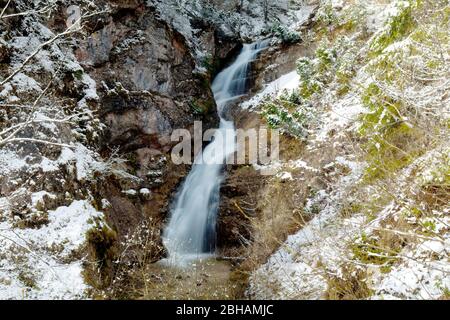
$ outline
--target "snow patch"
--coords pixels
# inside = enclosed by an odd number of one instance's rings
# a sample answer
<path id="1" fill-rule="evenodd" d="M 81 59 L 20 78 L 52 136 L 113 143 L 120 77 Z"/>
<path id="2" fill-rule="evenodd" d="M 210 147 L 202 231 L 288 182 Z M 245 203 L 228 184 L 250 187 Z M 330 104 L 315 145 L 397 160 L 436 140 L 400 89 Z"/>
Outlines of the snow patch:
<path id="1" fill-rule="evenodd" d="M 82 262 L 74 260 L 72 255 L 85 241 L 85 234 L 92 226 L 93 218 L 103 218 L 102 213 L 96 211 L 88 201 L 82 200 L 73 202 L 70 206 L 60 207 L 53 211 L 49 211 L 48 215 L 49 223 L 39 229 L 16 229 L 8 222 L 0 222 L 0 299 L 75 299 L 86 298 L 85 290 L 89 287 L 83 282 L 82 271 Z"/>
<path id="2" fill-rule="evenodd" d="M 276 97 L 280 95 L 285 90 L 290 91 L 294 90 L 298 88 L 300 83 L 300 77 L 295 70 L 282 76 L 276 80 L 268 84 L 262 91 L 257 94 L 251 99 L 242 103 L 241 107 L 245 109 L 249 109 L 253 108 L 257 106 L 266 99 Z"/>

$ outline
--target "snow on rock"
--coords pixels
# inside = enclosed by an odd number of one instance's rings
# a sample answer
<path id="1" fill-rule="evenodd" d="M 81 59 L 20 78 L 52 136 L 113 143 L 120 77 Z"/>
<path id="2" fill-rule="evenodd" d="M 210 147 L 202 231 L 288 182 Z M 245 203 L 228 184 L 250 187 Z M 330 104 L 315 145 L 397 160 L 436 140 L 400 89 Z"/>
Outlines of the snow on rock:
<path id="1" fill-rule="evenodd" d="M 63 148 L 59 158 L 53 161 L 48 159 L 44 157 L 40 165 L 44 172 L 50 172 L 55 171 L 59 169 L 61 165 L 67 164 L 71 162 L 75 163 L 76 172 L 78 181 L 82 181 L 88 179 L 95 170 L 101 171 L 105 168 L 105 164 L 96 160 L 96 154 L 81 144 L 77 144 L 74 150 L 67 147 Z"/>
<path id="2" fill-rule="evenodd" d="M 38 82 L 32 78 L 20 72 L 13 77 L 11 81 L 12 86 L 14 87 L 16 91 L 20 93 L 29 92 L 41 92 L 42 90 Z"/>
<path id="3" fill-rule="evenodd" d="M 137 191 L 133 189 L 129 189 L 129 190 L 122 191 L 123 193 L 129 196 L 135 196 L 137 195 Z"/>
<path id="4" fill-rule="evenodd" d="M 277 173 L 277 177 L 282 181 L 294 180 L 293 179 L 293 177 L 291 173 L 289 172 L 282 172 L 278 174 Z"/>
<path id="5" fill-rule="evenodd" d="M 31 206 L 32 208 L 36 208 L 37 205 L 43 202 L 45 196 L 55 200 L 56 196 L 48 192 L 44 191 L 40 191 L 31 194 Z"/>
<path id="6" fill-rule="evenodd" d="M 6 221 L 0 222 L 0 299 L 79 299 L 86 298 L 85 291 L 89 287 L 83 282 L 82 269 L 82 261 L 74 258 L 76 251 L 85 243 L 85 234 L 92 226 L 93 218 L 103 218 L 102 213 L 95 210 L 87 200 L 78 200 L 66 207 L 60 207 L 53 211 L 48 212 L 48 224 L 38 229 L 18 229 L 13 227 L 11 223 Z"/>
<path id="7" fill-rule="evenodd" d="M 265 1 L 261 0 L 243 1 L 239 3 L 226 1 L 213 3 L 203 0 L 186 1 L 170 0 L 147 0 L 147 5 L 156 8 L 159 18 L 166 22 L 183 35 L 193 54 L 199 62 L 206 57 L 206 50 L 203 45 L 201 37 L 201 30 L 197 29 L 193 21 L 200 19 L 215 27 L 222 35 L 240 38 L 246 41 L 253 41 L 264 35 L 274 25 L 279 25 L 291 31 L 297 31 L 311 16 L 318 5 L 308 5 L 300 0 Z M 199 71 L 206 71 L 201 66 L 197 66 Z"/>
<path id="8" fill-rule="evenodd" d="M 245 109 L 250 109 L 257 106 L 265 99 L 276 97 L 280 95 L 285 90 L 290 91 L 294 90 L 298 88 L 300 83 L 300 77 L 296 70 L 295 70 L 282 76 L 276 80 L 268 84 L 262 91 L 257 94 L 251 99 L 242 103 L 241 107 Z"/>
<path id="9" fill-rule="evenodd" d="M 26 166 L 27 164 L 25 160 L 17 155 L 15 152 L 10 151 L 6 149 L 0 149 L 0 176 L 6 176 L 12 172 L 17 171 Z"/>
<path id="10" fill-rule="evenodd" d="M 99 99 L 99 97 L 96 90 L 96 83 L 90 76 L 85 73 L 83 73 L 81 80 L 84 86 L 84 91 L 83 89 L 84 95 L 85 93 L 84 99 L 89 100 L 95 100 L 95 101 Z"/>

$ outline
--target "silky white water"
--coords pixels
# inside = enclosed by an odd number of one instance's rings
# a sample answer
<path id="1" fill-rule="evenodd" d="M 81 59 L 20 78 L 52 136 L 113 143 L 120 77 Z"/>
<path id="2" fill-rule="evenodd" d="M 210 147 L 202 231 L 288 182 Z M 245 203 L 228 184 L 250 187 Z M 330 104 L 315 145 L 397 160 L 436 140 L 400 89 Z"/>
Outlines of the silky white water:
<path id="1" fill-rule="evenodd" d="M 234 123 L 224 118 L 229 104 L 246 93 L 248 83 L 247 78 L 251 62 L 255 60 L 259 52 L 267 46 L 267 41 L 250 44 L 245 44 L 235 62 L 218 74 L 212 84 L 212 88 L 218 109 L 220 120 L 220 127 L 216 132 L 212 141 L 204 150 L 197 155 L 192 168 L 175 199 L 169 222 L 163 234 L 163 241 L 168 253 L 170 263 L 176 265 L 184 265 L 189 262 L 206 256 L 210 256 L 214 253 L 216 244 L 216 221 L 219 202 L 219 189 L 223 178 L 222 169 L 226 159 L 235 152 L 236 147 Z"/>

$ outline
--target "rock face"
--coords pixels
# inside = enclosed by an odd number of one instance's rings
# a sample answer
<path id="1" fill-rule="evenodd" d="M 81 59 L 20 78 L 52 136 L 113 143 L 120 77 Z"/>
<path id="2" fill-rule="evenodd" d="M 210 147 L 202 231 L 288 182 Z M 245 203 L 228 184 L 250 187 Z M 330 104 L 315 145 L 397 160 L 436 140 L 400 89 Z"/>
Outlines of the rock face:
<path id="1" fill-rule="evenodd" d="M 258 172 L 254 169 L 250 167 L 236 167 L 229 170 L 228 176 L 221 188 L 221 197 L 217 230 L 217 244 L 220 254 L 224 256 L 230 256 L 239 255 L 241 247 L 252 241 L 252 226 L 250 220 L 258 217 L 259 210 L 258 205 L 259 193 L 265 183 L 265 178 Z"/>
<path id="2" fill-rule="evenodd" d="M 201 118 L 206 118 L 210 125 L 215 125 L 216 113 L 211 91 L 207 83 L 206 75 L 196 72 L 196 62 L 191 54 L 183 36 L 158 19 L 153 11 L 138 4 L 116 2 L 116 7 L 111 15 L 106 18 L 107 22 L 100 30 L 94 31 L 76 52 L 82 65 L 87 69 L 100 86 L 100 111 L 107 127 L 107 142 L 123 147 L 128 150 L 147 146 L 166 151 L 170 146 L 170 134 L 175 129 L 188 127 L 194 121 L 194 107 L 200 107 Z"/>

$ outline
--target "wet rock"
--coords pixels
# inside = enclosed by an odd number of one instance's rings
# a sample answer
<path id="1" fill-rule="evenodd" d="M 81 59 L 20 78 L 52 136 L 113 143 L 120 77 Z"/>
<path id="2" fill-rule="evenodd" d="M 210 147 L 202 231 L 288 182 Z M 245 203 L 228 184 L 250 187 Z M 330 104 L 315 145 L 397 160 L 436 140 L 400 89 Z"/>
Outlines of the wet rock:
<path id="1" fill-rule="evenodd" d="M 252 232 L 250 219 L 258 215 L 258 194 L 265 184 L 265 177 L 260 175 L 257 171 L 250 167 L 235 167 L 228 171 L 227 177 L 221 188 L 221 196 L 217 232 L 217 244 L 219 249 L 223 252 L 233 252 L 233 248 L 238 249 L 244 244 L 245 240 L 250 241 Z"/>
<path id="2" fill-rule="evenodd" d="M 121 146 L 125 150 L 143 146 L 150 147 L 150 148 L 168 151 L 166 147 L 170 145 L 170 137 L 172 130 L 170 113 L 182 113 L 171 99 L 159 96 L 125 98 L 118 96 L 112 97 L 104 97 L 103 104 L 106 111 L 117 111 L 115 112 L 108 112 L 105 117 L 105 122 L 107 125 L 107 132 L 110 143 Z"/>

